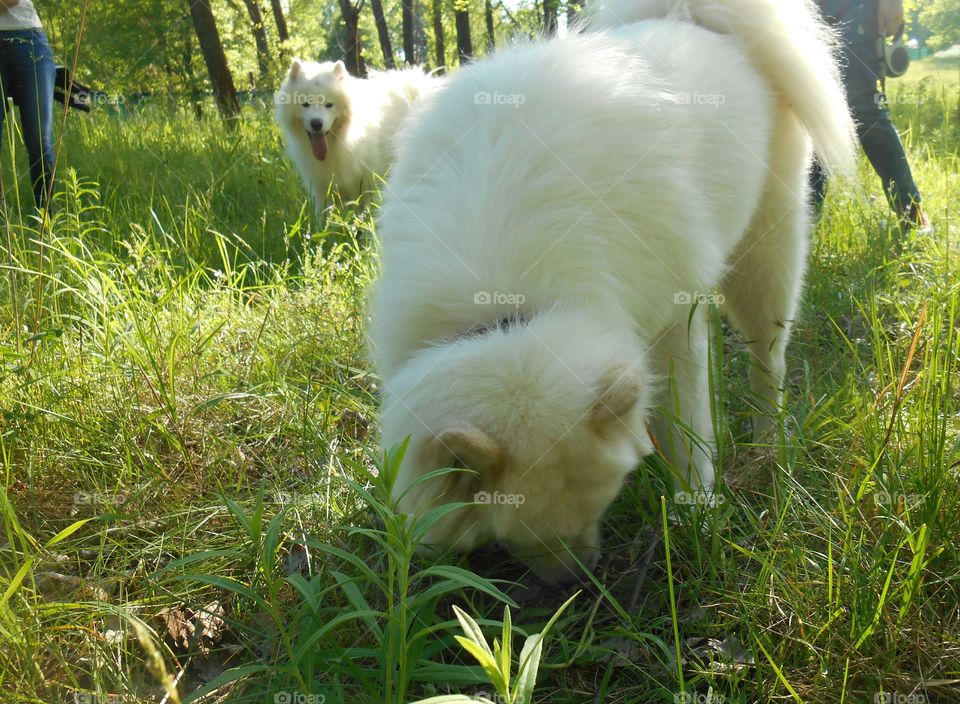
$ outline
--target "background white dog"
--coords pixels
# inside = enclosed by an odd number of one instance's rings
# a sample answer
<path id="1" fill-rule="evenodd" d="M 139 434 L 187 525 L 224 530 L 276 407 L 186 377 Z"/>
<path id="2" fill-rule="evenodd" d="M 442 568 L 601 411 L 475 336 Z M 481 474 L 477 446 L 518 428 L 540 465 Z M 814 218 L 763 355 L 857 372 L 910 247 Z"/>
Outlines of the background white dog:
<path id="1" fill-rule="evenodd" d="M 325 201 L 331 181 L 337 186 L 344 201 L 360 197 L 363 191 L 377 186 L 375 177 L 384 175 L 392 161 L 394 137 L 416 100 L 439 82 L 419 69 L 373 72 L 364 80 L 349 75 L 342 61 L 318 63 L 295 59 L 275 96 L 276 118 L 282 128 L 288 154 L 318 207 Z"/>
<path id="2" fill-rule="evenodd" d="M 853 159 L 853 130 L 825 29 L 807 0 L 608 0 L 594 15 L 596 31 L 514 48 L 458 71 L 410 122 L 388 185 L 380 220 L 383 273 L 372 302 L 371 343 L 384 388 L 383 441 L 387 446 L 413 435 L 396 488 L 402 510 L 413 511 L 453 500 L 488 502 L 452 513 L 430 531 L 427 541 L 465 551 L 487 540 L 501 540 L 549 580 L 574 575 L 574 555 L 591 565 L 597 556 L 601 516 L 641 457 L 653 450 L 646 431 L 647 408 L 657 408 L 654 430 L 681 480 L 710 492 L 714 480 L 705 305 L 691 313 L 690 303 L 719 287 L 725 298 L 722 308 L 746 339 L 753 354 L 752 389 L 767 405 L 754 427 L 762 435 L 781 402 L 785 350 L 805 271 L 808 222 L 806 181 L 812 141 L 825 164 L 849 169 Z M 410 486 L 426 472 L 447 465 L 473 469 Z"/>

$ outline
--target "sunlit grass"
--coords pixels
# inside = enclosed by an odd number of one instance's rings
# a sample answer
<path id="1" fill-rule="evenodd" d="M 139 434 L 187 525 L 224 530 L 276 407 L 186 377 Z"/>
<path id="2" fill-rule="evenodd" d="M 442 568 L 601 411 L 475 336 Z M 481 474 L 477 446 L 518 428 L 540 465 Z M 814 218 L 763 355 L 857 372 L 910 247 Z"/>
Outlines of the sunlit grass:
<path id="1" fill-rule="evenodd" d="M 504 601 L 513 604 L 508 630 L 518 639 L 538 633 L 572 592 L 538 595 L 470 572 L 535 582 L 520 569 L 425 560 L 412 553 L 414 528 L 390 511 L 387 484 L 398 457 L 376 453 L 376 386 L 363 347 L 364 297 L 377 265 L 370 214 L 332 208 L 321 222 L 311 213 L 267 113 L 253 114 L 236 134 L 184 114 L 153 113 L 122 121 L 103 115 L 69 118 L 53 218 L 43 227 L 33 213 L 25 182 L 16 190 L 10 149 L 4 144 L 3 186 L 9 214 L 0 237 L 0 689 L 3 702 L 109 701 L 176 701 L 212 689 L 229 701 L 269 702 L 324 695 L 327 702 L 401 702 L 453 693 L 492 697 L 495 686 L 454 640 L 454 603 L 503 644 Z M 865 162 L 862 190 L 837 185 L 814 237 L 805 297 L 790 350 L 789 409 L 780 446 L 759 457 L 747 445 L 746 359 L 739 343 L 714 327 L 720 461 L 728 485 L 717 509 L 674 504 L 658 461 L 647 462 L 611 510 L 597 582 L 561 615 L 542 654 L 534 702 L 708 701 L 870 702 L 889 693 L 950 701 L 960 677 L 960 508 L 958 418 L 960 279 L 957 270 L 959 92 L 948 71 L 926 78 L 891 84 L 892 101 L 935 231 L 901 238 Z M 501 651 L 500 671 L 516 672 L 522 663 Z"/>

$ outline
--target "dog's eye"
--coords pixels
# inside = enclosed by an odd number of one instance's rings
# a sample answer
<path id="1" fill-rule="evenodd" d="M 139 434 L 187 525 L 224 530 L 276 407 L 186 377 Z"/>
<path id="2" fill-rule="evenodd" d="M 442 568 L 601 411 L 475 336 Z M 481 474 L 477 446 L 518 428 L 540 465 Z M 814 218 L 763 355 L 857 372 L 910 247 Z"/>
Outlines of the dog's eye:
<path id="1" fill-rule="evenodd" d="M 326 103 L 325 107 L 329 109 L 333 108 L 335 104 L 331 103 Z"/>
<path id="2" fill-rule="evenodd" d="M 448 465 L 449 468 L 466 469 L 466 465 L 460 457 L 453 456 Z"/>
<path id="3" fill-rule="evenodd" d="M 308 108 L 309 106 L 309 102 L 304 102 L 300 105 L 304 108 Z"/>

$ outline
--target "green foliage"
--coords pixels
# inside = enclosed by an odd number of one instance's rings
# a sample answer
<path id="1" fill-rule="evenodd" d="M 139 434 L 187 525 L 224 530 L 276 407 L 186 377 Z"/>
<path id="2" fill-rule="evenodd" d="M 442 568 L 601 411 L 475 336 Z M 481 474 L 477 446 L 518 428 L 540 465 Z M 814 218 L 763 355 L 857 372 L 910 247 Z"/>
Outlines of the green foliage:
<path id="1" fill-rule="evenodd" d="M 37 8 L 59 62 L 72 66 L 79 31 L 84 30 L 82 49 L 78 58 L 77 78 L 114 98 L 121 97 L 129 102 L 132 93 L 179 97 L 209 91 L 208 75 L 194 32 L 188 3 L 183 0 L 114 0 L 110 2 L 84 1 L 64 3 L 38 0 Z M 269 4 L 260 1 L 271 57 L 270 73 L 260 81 L 250 19 L 241 2 L 212 2 L 221 38 L 238 90 L 257 88 L 268 90 L 277 85 L 292 56 L 298 55 L 313 59 L 335 57 L 338 53 L 335 44 L 328 43 L 327 29 L 340 19 L 335 1 L 293 0 L 287 20 L 291 40 L 281 46 Z M 85 11 L 85 25 L 80 24 Z"/>
<path id="2" fill-rule="evenodd" d="M 58 62 L 72 66 L 78 37 L 82 27 L 84 39 L 77 63 L 77 78 L 113 97 L 136 91 L 163 94 L 169 92 L 190 92 L 206 84 L 206 71 L 197 46 L 188 6 L 176 0 L 119 0 L 108 2 L 52 2 L 39 0 L 36 4 Z"/>
<path id="3" fill-rule="evenodd" d="M 380 696 L 380 701 L 404 704 L 412 682 L 450 683 L 458 679 L 455 668 L 440 669 L 430 660 L 442 645 L 432 641 L 433 635 L 447 624 L 437 614 L 438 603 L 450 594 L 474 589 L 506 603 L 512 601 L 490 581 L 453 565 L 432 565 L 416 571 L 413 567 L 417 539 L 438 519 L 463 505 L 443 506 L 422 516 L 408 516 L 395 511 L 389 495 L 405 451 L 403 446 L 388 451 L 371 472 L 362 463 L 348 460 L 351 473 L 364 481 L 344 480 L 375 526 L 342 526 L 332 533 L 361 538 L 356 546 L 327 544 L 306 536 L 292 546 L 313 551 L 326 562 L 321 572 L 305 575 L 288 569 L 282 551 L 291 542 L 286 516 L 292 505 L 285 505 L 269 516 L 262 488 L 249 514 L 239 503 L 225 496 L 224 503 L 244 536 L 238 547 L 216 552 L 217 561 L 235 562 L 246 579 L 225 578 L 217 574 L 179 573 L 181 566 L 198 564 L 213 556 L 207 552 L 189 556 L 165 566 L 154 578 L 173 573 L 175 581 L 206 584 L 234 596 L 233 609 L 239 630 L 250 629 L 252 638 L 266 625 L 272 636 L 267 648 L 274 656 L 274 664 L 236 666 L 187 697 L 186 702 L 201 700 L 205 694 L 240 679 L 269 673 L 269 689 L 258 694 L 266 701 L 279 692 L 346 698 Z M 374 554 L 387 558 L 369 565 L 367 540 Z M 251 682 L 251 695 L 265 683 Z M 474 680 L 468 672 L 459 679 Z"/>
<path id="4" fill-rule="evenodd" d="M 954 0 L 918 0 L 919 18 L 922 23 L 931 33 L 927 41 L 930 46 L 935 49 L 940 49 L 948 47 L 960 42 L 960 5 Z"/>
<path id="5" fill-rule="evenodd" d="M 208 74 L 193 29 L 188 4 L 183 0 L 126 0 L 65 2 L 37 0 L 37 7 L 59 62 L 72 66 L 78 35 L 83 27 L 83 41 L 77 64 L 77 78 L 106 94 L 113 105 L 119 101 L 121 109 L 136 109 L 133 94 L 147 93 L 159 100 L 183 105 L 185 97 L 209 94 Z M 270 52 L 269 74 L 259 77 L 251 22 L 242 2 L 212 2 L 228 62 L 238 90 L 256 89 L 263 95 L 278 85 L 293 56 L 314 60 L 342 59 L 343 24 L 337 0 L 290 0 L 286 17 L 291 39 L 281 45 L 269 4 L 259 0 Z M 532 36 L 540 27 L 539 5 L 524 1 L 509 9 L 500 2 L 493 5 L 496 42 L 500 45 L 516 36 Z M 424 67 L 435 68 L 432 4 L 421 0 L 415 3 L 415 37 Z M 360 18 L 361 45 L 369 68 L 384 68 L 370 5 L 364 4 Z M 483 55 L 486 50 L 483 0 L 466 0 L 476 54 Z M 444 0 L 442 20 L 446 41 L 446 66 L 457 65 L 453 0 Z M 402 64 L 401 23 L 401 2 L 388 0 L 384 5 L 398 65 Z"/>
<path id="6" fill-rule="evenodd" d="M 512 682 L 512 620 L 509 606 L 505 607 L 500 640 L 495 638 L 491 649 L 478 623 L 467 613 L 455 606 L 454 610 L 464 635 L 456 637 L 456 641 L 480 664 L 496 691 L 499 701 L 505 704 L 531 704 L 546 637 L 550 630 L 580 592 L 576 593 L 558 609 L 540 632 L 527 637 L 521 649 L 516 679 Z M 453 704 L 457 702 L 488 704 L 489 700 L 483 697 L 473 698 L 461 695 L 442 695 L 422 700 L 416 704 Z"/>

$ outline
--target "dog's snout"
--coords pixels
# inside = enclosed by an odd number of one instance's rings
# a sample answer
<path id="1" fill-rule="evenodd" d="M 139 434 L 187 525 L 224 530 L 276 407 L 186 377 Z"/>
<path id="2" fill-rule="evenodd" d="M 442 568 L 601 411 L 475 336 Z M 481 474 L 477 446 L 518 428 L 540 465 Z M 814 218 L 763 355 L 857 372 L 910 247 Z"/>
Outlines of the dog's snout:
<path id="1" fill-rule="evenodd" d="M 318 118 L 310 119 L 310 126 L 313 131 L 318 132 L 322 131 L 324 126 L 323 120 Z"/>

